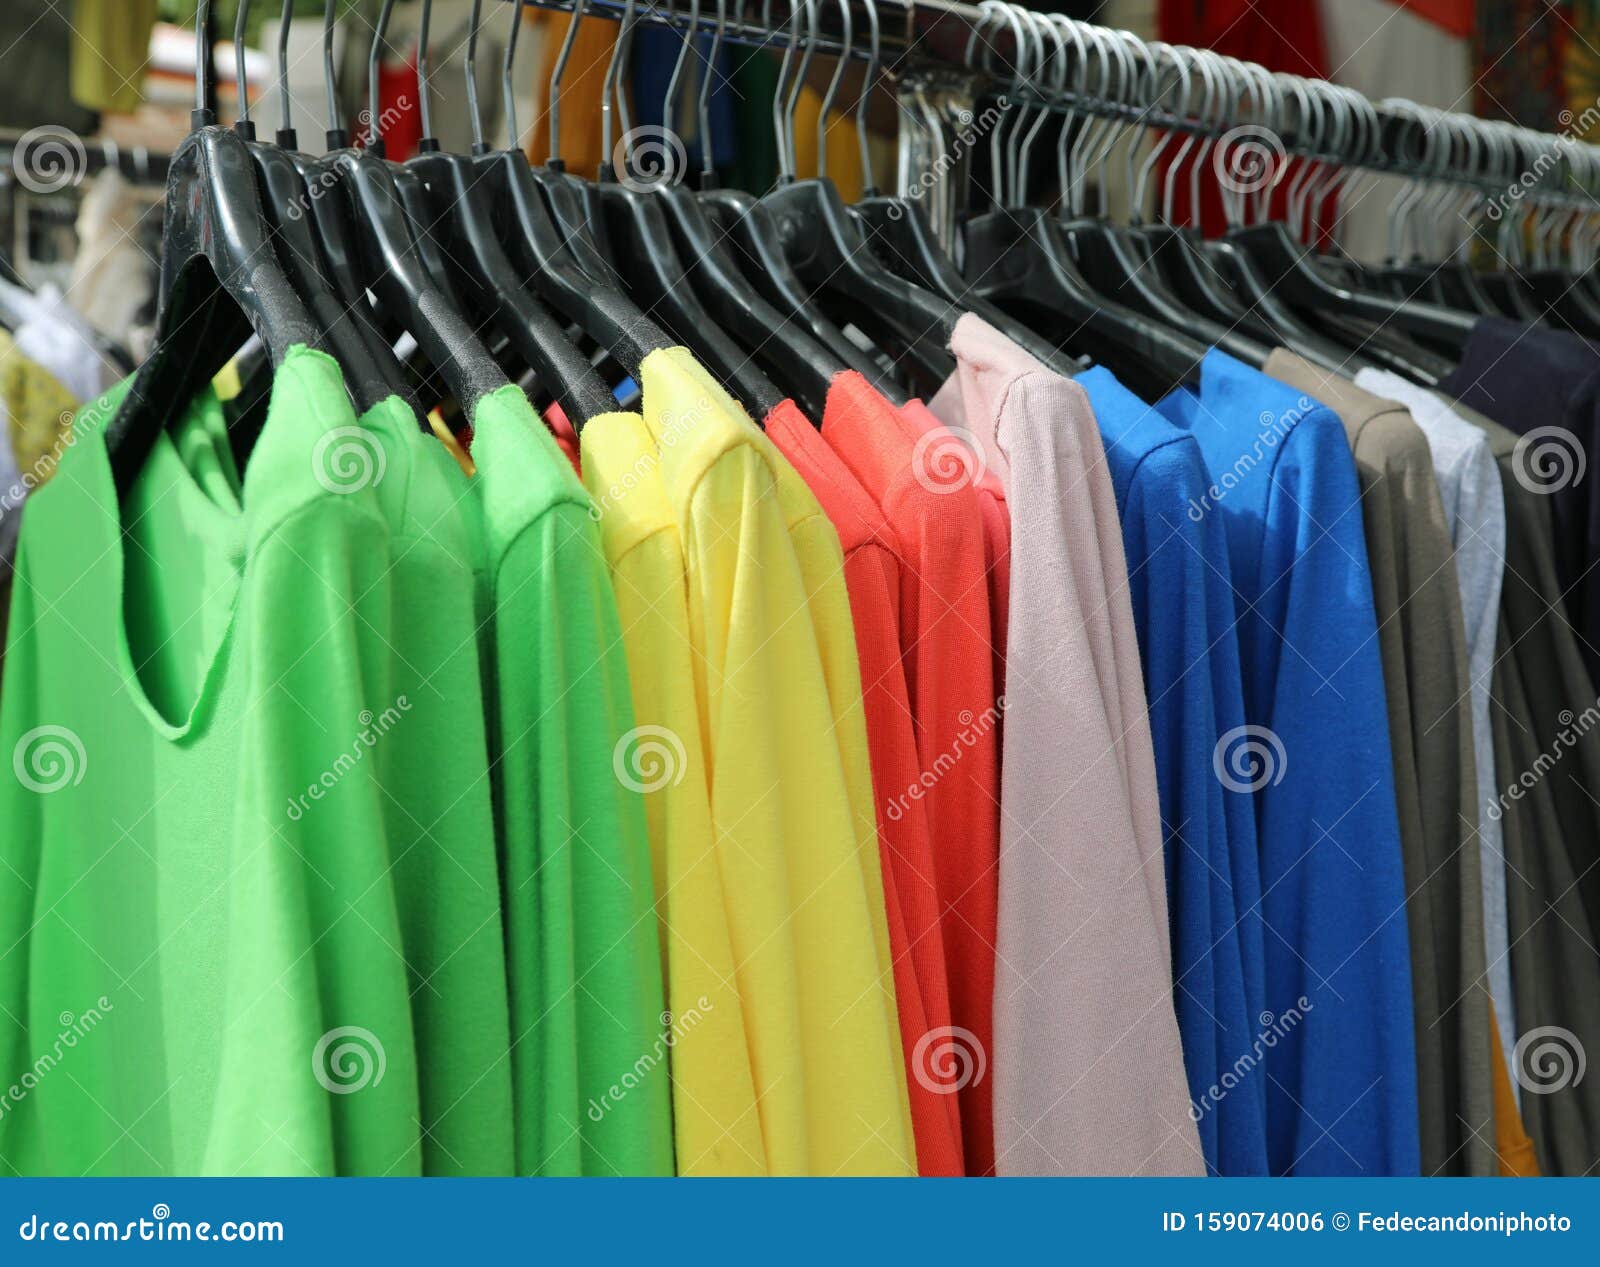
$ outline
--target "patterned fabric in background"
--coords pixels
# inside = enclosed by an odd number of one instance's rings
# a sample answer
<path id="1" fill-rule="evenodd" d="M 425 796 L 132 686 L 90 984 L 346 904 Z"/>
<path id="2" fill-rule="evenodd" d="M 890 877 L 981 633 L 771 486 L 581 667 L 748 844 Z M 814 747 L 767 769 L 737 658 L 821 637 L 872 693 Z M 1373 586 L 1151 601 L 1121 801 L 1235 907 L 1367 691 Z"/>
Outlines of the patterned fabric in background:
<path id="1" fill-rule="evenodd" d="M 1565 83 L 1568 113 L 1557 118 L 1556 125 L 1576 139 L 1600 139 L 1600 0 L 1570 0 L 1570 27 L 1566 30 Z"/>
<path id="2" fill-rule="evenodd" d="M 1567 104 L 1567 88 L 1563 81 L 1564 56 L 1572 29 L 1572 14 L 1577 10 L 1596 11 L 1592 0 L 1479 0 L 1474 48 L 1476 90 L 1473 111 L 1481 117 L 1504 119 L 1525 127 L 1550 131 L 1563 127 L 1561 111 Z"/>

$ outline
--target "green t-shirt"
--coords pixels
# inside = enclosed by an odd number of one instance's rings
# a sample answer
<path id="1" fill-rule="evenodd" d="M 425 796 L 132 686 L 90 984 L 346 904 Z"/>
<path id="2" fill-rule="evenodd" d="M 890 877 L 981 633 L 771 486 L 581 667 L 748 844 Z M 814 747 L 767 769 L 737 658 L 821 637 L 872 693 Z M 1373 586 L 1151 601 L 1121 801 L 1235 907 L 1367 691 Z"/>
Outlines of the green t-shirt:
<path id="1" fill-rule="evenodd" d="M 0 1108 L 0 1170 L 30 1174 L 416 1174 L 423 1158 L 414 992 L 379 763 L 359 749 L 365 710 L 378 714 L 396 698 L 390 533 L 372 488 L 337 493 L 315 478 L 313 453 L 329 431 L 354 425 L 336 365 L 323 354 L 296 348 L 278 371 L 269 414 L 235 504 L 213 498 L 218 472 L 193 477 L 179 454 L 204 452 L 185 433 L 205 421 L 194 412 L 156 444 L 124 507 L 119 505 L 101 429 L 126 387 L 87 407 L 55 479 L 32 499 L 19 550 L 12 630 L 0 707 L 0 743 L 17 777 L 0 780 L 0 859 Z"/>
<path id="2" fill-rule="evenodd" d="M 481 400 L 473 417 L 475 478 L 457 474 L 466 501 L 480 518 L 472 528 L 481 580 L 494 809 L 500 847 L 511 997 L 518 1173 L 545 1175 L 656 1175 L 673 1173 L 667 1032 L 647 829 L 641 797 L 617 775 L 613 755 L 635 722 L 616 604 L 588 494 L 519 389 L 510 385 Z"/>

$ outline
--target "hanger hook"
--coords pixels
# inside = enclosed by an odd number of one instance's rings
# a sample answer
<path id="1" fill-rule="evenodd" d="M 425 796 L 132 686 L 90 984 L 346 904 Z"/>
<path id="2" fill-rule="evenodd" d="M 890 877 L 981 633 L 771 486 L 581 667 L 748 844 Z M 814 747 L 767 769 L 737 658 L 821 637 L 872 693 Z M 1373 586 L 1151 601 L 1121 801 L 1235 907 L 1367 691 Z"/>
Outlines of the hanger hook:
<path id="1" fill-rule="evenodd" d="M 702 156 L 701 189 L 715 188 L 716 180 L 710 118 L 710 96 L 718 58 L 725 34 L 727 14 L 727 0 L 717 0 L 717 17 L 711 47 L 706 60 L 707 64 L 701 80 L 697 103 L 697 110 Z"/>
<path id="2" fill-rule="evenodd" d="M 866 116 L 871 92 L 876 83 L 880 63 L 881 39 L 879 19 L 875 0 L 864 0 L 869 30 L 869 55 L 855 112 L 855 124 L 863 175 L 863 197 L 876 196 L 877 188 L 873 178 L 870 148 L 866 123 Z"/>
<path id="3" fill-rule="evenodd" d="M 484 154 L 488 148 L 484 138 L 483 123 L 478 93 L 476 70 L 476 58 L 478 37 L 481 23 L 481 0 L 472 0 L 465 59 L 466 93 L 473 141 L 472 145 L 474 154 Z"/>
<path id="4" fill-rule="evenodd" d="M 526 0 L 514 0 L 512 7 L 511 27 L 503 60 L 502 89 L 507 119 L 508 150 L 521 149 L 520 132 L 515 108 L 514 71 L 519 33 L 523 24 L 524 9 Z"/>
<path id="5" fill-rule="evenodd" d="M 297 148 L 297 140 L 293 126 L 292 105 L 289 89 L 288 70 L 288 49 L 290 26 L 293 14 L 293 0 L 284 0 L 281 12 L 277 46 L 278 60 L 278 87 L 280 104 L 281 126 L 277 140 L 280 147 L 288 149 Z"/>
<path id="6" fill-rule="evenodd" d="M 239 0 L 234 32 L 234 47 L 236 78 L 236 91 L 238 106 L 238 117 L 235 123 L 235 130 L 248 139 L 253 139 L 255 134 L 249 114 L 249 89 L 246 65 L 244 34 L 249 8 L 249 0 Z"/>
<path id="7" fill-rule="evenodd" d="M 435 152 L 439 147 L 433 131 L 430 101 L 430 61 L 429 52 L 432 0 L 421 0 L 417 53 L 417 66 L 419 93 L 420 135 L 417 151 L 424 153 Z"/>
<path id="8" fill-rule="evenodd" d="M 804 0 L 806 19 L 805 41 L 801 58 L 796 68 L 794 80 L 790 86 L 786 106 L 785 132 L 788 151 L 787 156 L 787 166 L 791 179 L 798 177 L 795 137 L 795 123 L 799 101 L 810 65 L 813 60 L 819 36 L 819 0 Z"/>
<path id="9" fill-rule="evenodd" d="M 334 58 L 334 42 L 336 11 L 336 0 L 326 0 L 324 12 L 323 50 L 324 80 L 327 99 L 329 124 L 326 136 L 326 147 L 331 150 L 345 147 L 348 143 L 339 111 Z"/>
<path id="10" fill-rule="evenodd" d="M 368 58 L 368 149 L 380 158 L 384 156 L 384 145 L 380 117 L 379 70 L 381 53 L 395 0 L 383 0 Z"/>
<path id="11" fill-rule="evenodd" d="M 840 6 L 842 48 L 838 55 L 834 72 L 829 81 L 819 109 L 817 130 L 818 150 L 818 178 L 826 178 L 826 141 L 828 126 L 828 116 L 838 92 L 842 78 L 853 52 L 853 38 L 850 0 L 839 0 Z"/>
<path id="12" fill-rule="evenodd" d="M 614 133 L 613 109 L 623 113 L 622 121 L 626 123 L 625 108 L 616 97 L 620 69 L 637 15 L 636 0 L 626 0 L 620 29 L 609 60 L 603 83 L 601 110 L 602 119 L 601 180 L 610 179 L 614 171 L 613 137 Z M 627 155 L 623 154 L 624 166 Z"/>
<path id="13" fill-rule="evenodd" d="M 586 11 L 588 0 L 574 0 L 571 17 L 562 41 L 552 72 L 549 88 L 549 150 L 547 166 L 553 170 L 560 171 L 564 168 L 560 155 L 560 88 L 568 64 L 579 26 Z"/>
<path id="14" fill-rule="evenodd" d="M 675 133 L 676 103 L 679 84 L 692 47 L 692 42 L 696 38 L 700 11 L 700 0 L 689 0 L 689 10 L 680 49 L 666 87 L 662 107 L 662 127 L 665 133 Z M 670 179 L 677 174 L 670 170 L 666 173 Z"/>
<path id="15" fill-rule="evenodd" d="M 793 180 L 795 175 L 789 162 L 790 148 L 786 131 L 783 106 L 794 51 L 799 41 L 799 20 L 801 8 L 797 0 L 791 0 L 784 49 L 780 62 L 778 76 L 774 89 L 772 114 L 779 169 L 779 184 Z M 766 18 L 770 0 L 763 6 L 764 26 L 769 30 L 775 30 Z"/>

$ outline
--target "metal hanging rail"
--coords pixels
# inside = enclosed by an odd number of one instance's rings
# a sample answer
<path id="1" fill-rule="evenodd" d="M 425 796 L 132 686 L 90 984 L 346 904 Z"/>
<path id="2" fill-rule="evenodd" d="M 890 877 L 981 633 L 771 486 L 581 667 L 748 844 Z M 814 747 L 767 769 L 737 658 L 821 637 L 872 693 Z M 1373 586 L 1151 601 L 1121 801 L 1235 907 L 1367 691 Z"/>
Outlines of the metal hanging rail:
<path id="1" fill-rule="evenodd" d="M 892 77 L 941 70 L 969 76 L 974 86 L 1032 106 L 1109 118 L 1153 128 L 1218 138 L 1238 128 L 1267 128 L 1284 152 L 1345 166 L 1469 187 L 1490 196 L 1523 182 L 1517 197 L 1556 207 L 1595 206 L 1585 189 L 1600 194 L 1600 148 L 1558 135 L 1423 107 L 1401 100 L 1373 102 L 1346 88 L 1275 72 L 1209 52 L 1143 41 L 1134 36 L 986 0 L 981 6 L 941 0 L 846 0 L 856 37 L 848 51 L 856 59 L 870 56 L 863 33 L 876 18 L 882 69 Z M 1113 35 L 1135 66 L 1160 64 L 1157 74 L 1106 75 L 1092 90 L 1084 90 L 1083 59 L 1103 51 L 1060 45 L 1067 62 L 1019 66 L 1019 18 L 1027 16 L 1036 24 Z M 727 0 L 724 38 L 735 43 L 784 47 L 791 42 L 791 24 L 802 43 L 809 18 L 802 0 Z M 844 49 L 841 0 L 816 0 L 817 52 L 837 54 Z M 683 28 L 691 21 L 689 0 L 636 0 L 633 9 L 637 21 Z M 1201 109 L 1200 88 L 1186 77 L 1207 67 L 1231 77 L 1232 99 Z M 584 17 L 621 21 L 628 8 L 628 0 L 586 0 Z M 695 23 L 709 34 L 719 22 L 716 4 L 702 0 Z M 1331 101 L 1360 125 L 1336 129 L 1326 126 Z M 525 0 L 529 6 L 571 13 L 571 0 Z"/>

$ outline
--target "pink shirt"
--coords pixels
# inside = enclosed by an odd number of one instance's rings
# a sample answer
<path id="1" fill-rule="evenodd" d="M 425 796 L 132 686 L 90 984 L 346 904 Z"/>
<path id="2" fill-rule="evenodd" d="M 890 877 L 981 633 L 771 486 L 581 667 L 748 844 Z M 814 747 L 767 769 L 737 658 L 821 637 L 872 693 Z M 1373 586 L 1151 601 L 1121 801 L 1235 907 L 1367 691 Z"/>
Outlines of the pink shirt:
<path id="1" fill-rule="evenodd" d="M 951 341 L 958 371 L 933 402 L 962 428 L 1004 490 L 1012 522 L 993 1051 L 996 1171 L 1000 1174 L 1204 1174 L 1204 1163 L 1189 1103 L 1174 1007 L 1163 850 L 1153 751 L 1114 492 L 1093 413 L 1081 388 L 1039 362 L 970 313 L 959 321 Z"/>

